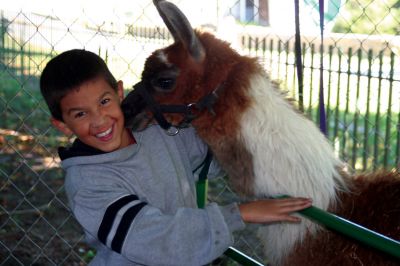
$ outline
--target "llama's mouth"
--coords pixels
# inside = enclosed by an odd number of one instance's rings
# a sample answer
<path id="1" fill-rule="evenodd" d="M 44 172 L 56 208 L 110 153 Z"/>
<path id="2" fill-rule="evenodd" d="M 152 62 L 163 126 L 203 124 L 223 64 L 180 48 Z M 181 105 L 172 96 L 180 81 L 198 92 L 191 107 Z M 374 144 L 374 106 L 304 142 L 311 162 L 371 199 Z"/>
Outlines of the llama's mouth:
<path id="1" fill-rule="evenodd" d="M 151 115 L 150 115 L 145 112 L 141 112 L 134 117 L 125 120 L 125 126 L 135 131 L 139 131 L 144 129 L 150 124 L 154 121 Z"/>
<path id="2" fill-rule="evenodd" d="M 130 128 L 134 130 L 138 129 L 142 129 L 144 127 L 141 125 L 146 125 L 149 123 L 145 121 L 150 119 L 145 112 L 146 104 L 142 96 L 138 92 L 137 90 L 133 90 L 125 97 L 121 104 L 121 106 L 124 116 L 125 122 L 124 120 L 125 127 Z"/>
<path id="3" fill-rule="evenodd" d="M 142 130 L 150 124 L 156 121 L 163 129 L 168 131 L 172 128 L 177 128 L 170 123 L 175 122 L 176 113 L 182 113 L 184 116 L 183 123 L 188 124 L 192 119 L 185 116 L 192 115 L 192 109 L 195 104 L 187 105 L 163 105 L 158 103 L 153 97 L 149 91 L 150 89 L 146 88 L 143 82 L 140 82 L 134 85 L 134 90 L 129 93 L 122 102 L 121 106 L 125 119 L 124 126 L 133 130 Z M 181 122 L 177 125 L 182 126 Z M 174 133 L 177 130 L 173 130 Z"/>

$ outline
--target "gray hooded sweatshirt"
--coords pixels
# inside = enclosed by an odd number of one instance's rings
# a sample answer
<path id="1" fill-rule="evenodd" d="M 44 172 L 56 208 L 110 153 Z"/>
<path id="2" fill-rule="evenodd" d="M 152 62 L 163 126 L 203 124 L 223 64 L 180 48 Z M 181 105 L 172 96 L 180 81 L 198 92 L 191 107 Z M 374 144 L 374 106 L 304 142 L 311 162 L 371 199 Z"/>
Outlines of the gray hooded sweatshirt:
<path id="1" fill-rule="evenodd" d="M 168 136 L 159 126 L 153 125 L 141 132 L 132 132 L 137 143 L 113 152 L 105 153 L 85 145 L 78 140 L 68 149 L 60 149 L 60 156 L 62 160 L 62 166 L 66 171 L 65 189 L 74 215 L 83 228 L 87 242 L 97 250 L 97 254 L 89 265 L 204 265 L 219 257 L 233 242 L 232 232 L 245 227 L 235 202 L 224 207 L 211 202 L 203 209 L 198 209 L 196 202 L 195 183 L 198 177 L 195 169 L 199 169 L 205 158 L 208 148 L 197 136 L 192 128 L 183 129 L 175 136 Z M 214 160 L 210 165 L 209 178 L 224 174 Z"/>

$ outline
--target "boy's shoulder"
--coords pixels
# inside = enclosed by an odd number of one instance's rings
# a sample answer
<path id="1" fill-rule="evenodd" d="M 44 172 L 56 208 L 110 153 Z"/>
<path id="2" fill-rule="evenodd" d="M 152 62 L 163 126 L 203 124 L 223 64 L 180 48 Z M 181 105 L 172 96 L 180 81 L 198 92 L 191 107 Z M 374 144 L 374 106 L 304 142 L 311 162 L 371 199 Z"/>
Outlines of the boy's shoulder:
<path id="1" fill-rule="evenodd" d="M 143 136 L 145 139 L 155 137 L 159 137 L 173 139 L 179 139 L 195 141 L 201 141 L 196 132 L 194 128 L 190 126 L 182 128 L 179 128 L 179 130 L 177 134 L 172 136 L 169 134 L 157 124 L 151 124 L 144 129 L 140 131 L 134 132 L 135 137 L 139 135 L 141 137 Z"/>
<path id="2" fill-rule="evenodd" d="M 65 147 L 59 147 L 58 149 L 58 153 L 61 160 L 64 160 L 72 157 L 85 156 L 98 155 L 104 153 L 104 152 L 100 150 L 88 145 L 84 143 L 78 138 L 74 140 L 74 141 L 71 146 Z"/>
<path id="3" fill-rule="evenodd" d="M 66 169 L 72 166 L 87 165 L 85 166 L 114 163 L 120 163 L 131 160 L 139 154 L 143 154 L 142 150 L 154 157 L 166 156 L 179 153 L 196 155 L 200 156 L 207 151 L 207 146 L 197 135 L 195 130 L 190 127 L 181 129 L 178 134 L 174 136 L 169 136 L 159 125 L 152 125 L 141 131 L 134 131 L 133 135 L 137 143 L 111 152 L 105 152 L 83 143 L 80 139 L 76 139 L 69 147 L 60 147 L 58 150 L 59 156 L 62 162 L 62 167 Z"/>

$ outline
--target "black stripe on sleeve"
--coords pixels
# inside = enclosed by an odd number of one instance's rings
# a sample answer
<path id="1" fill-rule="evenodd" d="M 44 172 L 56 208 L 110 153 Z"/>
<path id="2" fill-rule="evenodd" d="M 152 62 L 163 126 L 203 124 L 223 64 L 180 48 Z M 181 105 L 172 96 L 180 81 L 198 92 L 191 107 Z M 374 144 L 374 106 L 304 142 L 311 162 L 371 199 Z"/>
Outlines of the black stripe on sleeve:
<path id="1" fill-rule="evenodd" d="M 143 202 L 140 203 L 128 209 L 123 216 L 119 225 L 116 232 L 111 244 L 111 249 L 119 253 L 121 253 L 122 246 L 133 220 L 141 209 L 147 204 Z"/>
<path id="2" fill-rule="evenodd" d="M 110 205 L 108 206 L 98 231 L 98 238 L 105 246 L 106 244 L 107 237 L 112 227 L 114 221 L 119 210 L 127 204 L 133 201 L 138 200 L 138 197 L 135 195 L 129 195 L 121 198 L 116 201 Z"/>

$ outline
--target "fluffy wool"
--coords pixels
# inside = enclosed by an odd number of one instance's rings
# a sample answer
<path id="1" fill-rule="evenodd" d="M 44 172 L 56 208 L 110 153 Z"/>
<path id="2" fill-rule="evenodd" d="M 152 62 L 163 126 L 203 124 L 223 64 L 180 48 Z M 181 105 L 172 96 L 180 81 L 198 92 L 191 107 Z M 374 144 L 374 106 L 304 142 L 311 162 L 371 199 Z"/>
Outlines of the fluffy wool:
<path id="1" fill-rule="evenodd" d="M 312 197 L 314 205 L 326 210 L 329 205 L 335 204 L 337 191 L 346 187 L 343 177 L 336 170 L 344 166 L 342 162 L 334 157 L 334 153 L 330 144 L 317 128 L 307 119 L 296 111 L 290 103 L 284 99 L 283 95 L 263 73 L 254 73 L 250 79 L 250 87 L 247 91 L 251 104 L 242 116 L 241 121 L 240 138 L 253 157 L 253 165 L 255 177 L 254 184 L 254 192 L 259 197 L 268 197 L 283 194 L 294 196 Z M 293 244 L 302 239 L 307 232 L 315 232 L 317 225 L 306 220 L 300 225 L 280 224 L 270 225 L 260 229 L 261 239 L 266 239 L 266 250 L 269 259 L 276 263 L 290 251 Z"/>

